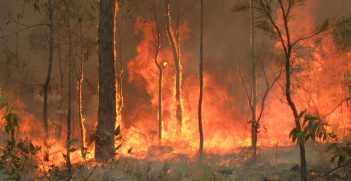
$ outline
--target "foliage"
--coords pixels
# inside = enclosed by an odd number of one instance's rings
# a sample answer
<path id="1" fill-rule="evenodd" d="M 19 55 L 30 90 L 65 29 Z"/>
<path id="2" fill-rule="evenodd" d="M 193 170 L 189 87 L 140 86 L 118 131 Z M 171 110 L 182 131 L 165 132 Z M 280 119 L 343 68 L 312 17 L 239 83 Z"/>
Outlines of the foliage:
<path id="1" fill-rule="evenodd" d="M 351 41 L 351 33 L 350 35 L 351 29 L 351 18 L 344 20 L 343 23 L 338 24 L 333 30 L 333 33 L 334 41 L 339 48 L 344 49 L 349 49 L 351 46 L 350 39 Z"/>
<path id="2" fill-rule="evenodd" d="M 8 97 L 4 96 L 5 97 L 0 97 L 0 110 L 5 111 L 3 118 L 6 122 L 5 129 L 6 133 L 11 137 L 7 144 L 5 148 L 1 148 L 0 153 L 1 151 L 0 162 L 1 167 L 5 169 L 5 173 L 13 177 L 9 178 L 15 180 L 20 180 L 20 175 L 23 170 L 27 164 L 31 164 L 31 168 L 37 168 L 37 165 L 34 164 L 36 163 L 29 160 L 34 157 L 40 150 L 40 147 L 36 146 L 31 142 L 27 140 L 21 140 L 17 141 L 15 137 L 15 132 L 19 122 L 19 118 L 17 114 L 13 112 L 8 103 Z"/>
<path id="3" fill-rule="evenodd" d="M 332 152 L 331 162 L 334 163 L 335 163 L 339 166 L 347 166 L 351 167 L 351 142 L 348 140 L 344 140 L 343 142 L 339 143 L 336 142 L 330 145 L 327 150 L 328 151 Z"/>
<path id="4" fill-rule="evenodd" d="M 297 128 L 293 128 L 290 133 L 289 136 L 291 138 L 293 143 L 302 144 L 309 140 L 316 141 L 316 139 L 318 139 L 324 142 L 331 140 L 336 139 L 336 135 L 332 132 L 328 132 L 327 129 L 328 124 L 325 123 L 319 116 L 315 116 L 310 114 L 306 114 L 303 120 L 301 118 L 304 114 L 306 112 L 302 112 L 300 115 L 300 121 L 301 129 Z"/>

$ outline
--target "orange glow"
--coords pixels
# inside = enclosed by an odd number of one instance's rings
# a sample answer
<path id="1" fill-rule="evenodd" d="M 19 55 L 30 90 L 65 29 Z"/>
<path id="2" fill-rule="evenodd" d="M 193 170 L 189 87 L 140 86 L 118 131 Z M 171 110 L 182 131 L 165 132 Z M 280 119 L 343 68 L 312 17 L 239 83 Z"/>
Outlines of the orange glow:
<path id="1" fill-rule="evenodd" d="M 127 113 L 133 119 L 130 124 L 124 123 L 120 114 L 118 116 L 116 126 L 121 125 L 121 131 L 122 139 L 115 145 L 123 144 L 116 157 L 124 156 L 142 159 L 159 159 L 177 153 L 184 154 L 194 159 L 197 155 L 199 142 L 197 109 L 199 93 L 198 77 L 194 74 L 182 74 L 181 95 L 183 110 L 183 125 L 180 137 L 176 131 L 177 123 L 175 113 L 176 103 L 175 96 L 175 70 L 172 52 L 169 46 L 162 44 L 158 59 L 163 68 L 162 101 L 163 128 L 161 145 L 159 145 L 157 134 L 158 128 L 158 70 L 154 60 L 154 51 L 156 41 L 154 36 L 155 22 L 136 17 L 134 33 L 142 38 L 136 48 L 136 56 L 129 60 L 127 66 L 128 82 L 141 91 L 146 91 L 148 102 L 140 101 L 133 110 Z M 300 56 L 301 52 L 293 52 L 292 94 L 299 111 L 306 109 L 308 113 L 320 115 L 330 126 L 330 130 L 336 132 L 339 138 L 350 136 L 351 120 L 351 112 L 350 105 L 345 102 L 331 112 L 350 92 L 344 77 L 351 73 L 351 52 L 340 54 L 334 53 L 336 48 L 332 35 L 327 33 L 318 44 L 313 39 L 301 42 L 300 46 L 309 50 L 308 55 Z M 205 154 L 227 154 L 237 152 L 241 147 L 251 147 L 251 128 L 248 122 L 250 115 L 248 107 L 242 108 L 239 102 L 242 98 L 229 93 L 226 86 L 219 83 L 215 76 L 205 69 L 204 80 L 203 123 L 204 135 L 204 148 Z M 291 146 L 291 141 L 288 136 L 294 125 L 293 116 L 284 96 L 284 79 L 283 77 L 271 91 L 266 103 L 265 110 L 258 135 L 258 147 Z M 35 121 L 34 116 L 28 113 L 23 102 L 15 98 L 11 98 L 14 109 L 21 117 L 17 136 L 22 139 L 29 138 L 34 144 L 43 146 L 41 121 Z M 304 21 L 298 21 L 298 18 L 292 20 L 290 24 L 293 40 L 313 30 L 316 24 L 311 14 L 314 10 L 314 0 L 297 9 L 296 14 L 304 17 Z M 49 141 L 50 157 L 50 162 L 44 164 L 47 166 L 64 162 L 62 154 L 66 151 L 64 137 L 58 138 L 51 136 Z M 190 60 L 197 51 L 183 50 L 182 55 L 182 71 L 199 71 L 195 68 L 184 66 L 189 62 L 195 62 L 199 60 Z M 71 154 L 72 164 L 82 162 L 78 139 L 72 143 L 72 147 L 78 149 Z M 190 30 L 186 21 L 180 27 L 181 42 L 185 43 L 189 38 Z M 49 135 L 56 135 L 54 126 L 63 124 L 56 120 L 50 120 L 51 129 Z M 88 147 L 87 161 L 93 159 L 94 153 L 94 143 Z M 282 50 L 280 42 L 273 42 L 276 53 Z M 235 73 L 230 77 L 226 76 L 221 79 L 239 79 Z M 95 118 L 87 118 L 87 122 L 97 122 Z M 242 89 L 241 85 L 236 85 L 235 89 Z M 66 126 L 62 126 L 62 132 L 66 132 Z M 4 122 L 0 121 L 0 126 L 3 127 Z M 44 158 L 43 152 L 38 156 Z M 115 60 L 117 55 L 114 51 Z M 115 9 L 118 11 L 118 4 Z"/>

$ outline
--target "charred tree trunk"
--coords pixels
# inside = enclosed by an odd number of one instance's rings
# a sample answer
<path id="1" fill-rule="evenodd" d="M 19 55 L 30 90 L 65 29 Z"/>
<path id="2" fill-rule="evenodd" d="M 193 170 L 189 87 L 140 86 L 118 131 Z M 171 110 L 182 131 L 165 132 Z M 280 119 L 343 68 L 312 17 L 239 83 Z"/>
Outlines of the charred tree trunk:
<path id="1" fill-rule="evenodd" d="M 253 155 L 254 160 L 256 156 L 257 144 L 257 131 L 258 127 L 257 122 L 257 87 L 256 74 L 257 76 L 256 69 L 257 65 L 255 51 L 255 27 L 253 0 L 250 0 L 250 9 L 251 29 L 251 46 L 252 66 L 252 96 L 251 94 L 252 102 L 252 111 L 251 130 L 252 145 Z"/>
<path id="2" fill-rule="evenodd" d="M 81 150 L 82 156 L 85 160 L 86 156 L 87 149 L 86 142 L 86 132 L 84 122 L 83 113 L 83 100 L 82 96 L 84 76 L 84 64 L 83 45 L 83 35 L 82 24 L 80 21 L 80 44 L 81 48 L 80 53 L 80 74 L 78 84 L 78 103 L 79 119 L 80 127 L 81 145 Z"/>
<path id="3" fill-rule="evenodd" d="M 173 31 L 172 30 L 171 24 L 170 5 L 170 0 L 166 0 L 165 7 L 165 17 L 166 21 L 167 35 L 171 45 L 172 50 L 175 63 L 176 73 L 175 95 L 176 101 L 176 118 L 178 126 L 177 131 L 177 132 L 180 136 L 181 133 L 182 125 L 182 118 L 183 120 L 182 113 L 181 93 L 181 65 L 179 57 L 179 52 L 177 51 L 177 47 L 176 42 Z"/>
<path id="4" fill-rule="evenodd" d="M 198 110 L 198 115 L 199 133 L 200 138 L 199 149 L 199 161 L 202 162 L 203 158 L 203 144 L 204 140 L 203 136 L 202 119 L 202 110 L 203 92 L 203 0 L 201 0 L 201 5 L 200 9 L 201 13 L 200 14 L 200 57 L 199 70 L 200 88 L 200 92 Z"/>
<path id="5" fill-rule="evenodd" d="M 115 151 L 114 146 L 114 133 L 116 118 L 116 96 L 115 75 L 114 52 L 114 22 L 115 4 L 115 0 L 100 0 L 99 31 L 98 29 L 99 39 L 99 47 L 98 51 L 99 55 L 99 98 L 98 117 L 98 121 L 95 144 L 95 158 L 99 161 L 105 161 L 109 159 L 113 159 Z"/>
<path id="6" fill-rule="evenodd" d="M 66 164 L 68 171 L 71 171 L 72 169 L 70 154 L 71 152 L 71 132 L 72 104 L 72 89 L 73 69 L 73 65 L 72 48 L 72 32 L 70 22 L 70 17 L 67 18 L 68 39 L 69 43 L 68 56 L 68 91 L 67 96 L 68 94 L 67 109 L 67 117 L 66 122 L 67 126 L 66 145 Z M 65 5 L 66 7 L 67 14 L 70 15 L 70 11 L 69 6 L 66 1 Z"/>
<path id="7" fill-rule="evenodd" d="M 44 134 L 45 154 L 45 160 L 48 160 L 48 140 L 49 134 L 48 115 L 48 91 L 50 84 L 51 75 L 53 58 L 53 44 L 54 38 L 53 15 L 53 4 L 52 0 L 48 0 L 48 6 L 49 26 L 49 55 L 47 73 L 46 79 L 43 86 L 43 121 L 44 129 L 45 133 Z"/>

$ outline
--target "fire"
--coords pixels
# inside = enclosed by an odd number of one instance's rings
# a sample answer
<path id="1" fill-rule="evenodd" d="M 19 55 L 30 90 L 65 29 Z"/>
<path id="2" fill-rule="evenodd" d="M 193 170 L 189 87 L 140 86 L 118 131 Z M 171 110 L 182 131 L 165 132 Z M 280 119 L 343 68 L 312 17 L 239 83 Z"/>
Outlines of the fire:
<path id="1" fill-rule="evenodd" d="M 328 111 L 334 108 L 343 97 L 342 93 L 346 88 L 342 81 L 344 76 L 351 71 L 350 60 L 350 54 L 342 55 L 337 55 L 330 53 L 335 51 L 333 36 L 324 36 L 320 44 L 312 40 L 305 41 L 300 45 L 311 50 L 309 56 L 301 56 L 294 52 L 293 95 L 300 110 L 306 109 L 311 113 L 319 115 L 331 125 L 330 130 L 337 132 L 340 138 L 347 134 L 346 128 L 350 128 L 350 111 L 344 111 L 351 109 L 345 104 L 329 115 Z M 239 147 L 249 147 L 251 143 L 249 127 L 247 123 L 248 118 L 238 111 L 236 107 L 236 98 L 228 94 L 223 85 L 218 85 L 211 74 L 205 73 L 204 119 L 205 149 L 207 153 L 223 154 L 235 152 Z M 150 103 L 140 103 L 135 110 L 133 124 L 129 130 L 141 133 L 138 139 L 126 140 L 128 145 L 133 146 L 144 147 L 141 151 L 149 151 L 144 146 L 157 145 L 156 133 L 157 127 L 157 84 L 158 76 L 156 66 L 153 62 L 155 40 L 152 33 L 156 22 L 142 20 L 138 18 L 135 24 L 135 33 L 142 37 L 137 49 L 137 56 L 129 61 L 128 67 L 129 81 L 140 89 L 146 91 L 150 97 Z M 173 111 L 175 106 L 174 93 L 174 66 L 167 63 L 172 61 L 171 50 L 167 47 L 161 47 L 159 60 L 164 60 L 163 65 L 165 76 L 162 87 L 164 92 L 163 98 L 163 126 L 162 145 L 171 148 L 173 153 L 182 153 L 190 155 L 196 155 L 198 146 L 197 110 L 198 94 L 198 79 L 194 76 L 183 76 L 182 91 L 182 99 L 184 123 L 181 136 L 177 135 L 173 129 L 177 126 Z M 259 147 L 288 146 L 292 144 L 288 136 L 290 131 L 294 126 L 291 111 L 285 101 L 284 93 L 278 85 L 272 91 L 265 108 L 264 118 L 261 123 L 258 143 Z M 294 40 L 301 34 L 306 34 L 316 26 L 315 21 L 309 13 L 313 11 L 313 2 L 300 10 L 306 19 L 301 26 L 301 21 L 292 21 L 292 32 L 298 32 L 293 36 Z M 190 52 L 184 51 L 182 59 L 183 65 L 188 61 L 198 61 L 188 59 Z M 182 32 L 188 34 L 189 28 Z M 184 72 L 188 67 L 183 66 Z M 279 49 L 279 42 L 275 48 Z M 283 80 L 278 84 L 283 85 Z M 323 85 L 331 85 L 327 87 Z"/>
<path id="2" fill-rule="evenodd" d="M 162 92 L 162 119 L 162 141 L 159 145 L 157 134 L 158 126 L 157 112 L 158 104 L 158 69 L 154 62 L 155 40 L 154 31 L 156 26 L 155 22 L 137 17 L 135 24 L 135 34 L 142 38 L 136 48 L 136 56 L 128 61 L 128 81 L 135 89 L 133 93 L 140 99 L 128 113 L 128 119 L 122 120 L 118 119 L 118 125 L 123 125 L 121 134 L 122 138 L 120 142 L 123 146 L 117 151 L 119 156 L 129 156 L 141 159 L 166 157 L 172 154 L 183 154 L 193 157 L 197 156 L 199 140 L 197 110 L 199 91 L 197 68 L 185 66 L 188 62 L 198 62 L 189 58 L 194 52 L 183 50 L 181 60 L 183 72 L 182 80 L 181 95 L 183 110 L 183 125 L 181 135 L 176 134 L 177 123 L 175 114 L 176 102 L 174 97 L 175 93 L 175 68 L 171 49 L 164 43 L 160 50 L 158 60 L 162 66 L 163 73 Z M 336 48 L 332 35 L 327 35 L 320 41 L 309 40 L 302 42 L 300 46 L 310 51 L 293 53 L 293 96 L 300 111 L 306 109 L 310 113 L 317 114 L 327 121 L 332 131 L 336 132 L 340 138 L 350 136 L 351 120 L 351 113 L 350 102 L 345 102 L 338 106 L 341 100 L 350 95 L 350 89 L 344 78 L 351 73 L 351 52 L 340 54 L 334 53 Z M 206 154 L 226 154 L 233 153 L 244 147 L 250 147 L 251 143 L 249 117 L 248 108 L 244 109 L 238 106 L 239 98 L 230 94 L 225 86 L 217 82 L 216 76 L 205 70 L 204 81 L 203 123 L 204 135 L 204 148 Z M 288 146 L 292 145 L 291 141 L 288 136 L 290 131 L 294 126 L 291 110 L 286 103 L 283 90 L 277 85 L 271 92 L 267 101 L 258 137 L 258 147 Z M 29 138 L 37 145 L 42 145 L 42 126 L 37 126 L 40 122 L 34 122 L 35 117 L 27 112 L 24 103 L 17 99 L 11 105 L 16 105 L 15 109 L 21 117 L 19 133 L 22 138 Z M 293 34 L 292 39 L 299 38 L 299 34 L 305 34 L 315 27 L 315 21 L 310 14 L 314 10 L 313 1 L 298 10 L 306 21 L 292 21 L 291 25 Z M 50 163 L 59 164 L 65 161 L 62 156 L 66 148 L 64 138 L 51 137 L 49 141 L 50 155 Z M 83 162 L 78 143 L 73 143 L 74 151 L 71 157 L 73 163 Z M 190 32 L 187 21 L 180 26 L 182 43 L 186 43 Z M 88 161 L 94 158 L 94 144 L 88 147 Z M 281 49 L 279 42 L 275 42 L 275 47 L 277 51 Z M 89 122 L 97 122 L 92 118 L 85 118 Z M 280 80 L 279 84 L 284 87 L 284 81 Z M 55 135 L 55 130 L 51 130 L 51 135 Z M 58 121 L 50 120 L 51 124 Z M 62 126 L 65 133 L 66 126 Z M 74 139 L 72 142 L 80 142 Z M 42 151 L 40 157 L 44 157 Z M 305 53 L 302 57 L 301 53 Z"/>

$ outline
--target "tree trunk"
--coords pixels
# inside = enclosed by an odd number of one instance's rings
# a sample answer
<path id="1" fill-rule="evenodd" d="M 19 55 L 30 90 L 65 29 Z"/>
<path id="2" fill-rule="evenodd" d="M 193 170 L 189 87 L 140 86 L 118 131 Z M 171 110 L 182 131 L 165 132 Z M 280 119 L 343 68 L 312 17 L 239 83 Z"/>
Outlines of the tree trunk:
<path id="1" fill-rule="evenodd" d="M 72 34 L 70 22 L 70 17 L 67 18 L 68 39 L 69 43 L 68 56 L 68 75 L 68 90 L 67 113 L 67 123 L 66 121 L 67 126 L 66 145 L 66 164 L 68 171 L 71 171 L 72 170 L 71 159 L 70 161 L 71 145 L 71 130 L 72 106 L 72 80 L 73 68 L 72 63 L 73 65 L 72 48 Z M 69 17 L 70 14 L 70 8 L 68 4 L 66 4 L 66 10 Z"/>
<path id="2" fill-rule="evenodd" d="M 80 44 L 81 48 L 80 57 L 80 75 L 78 83 L 78 101 L 79 119 L 80 127 L 81 145 L 81 150 L 82 156 L 85 160 L 86 156 L 87 149 L 86 142 L 86 132 L 84 122 L 83 113 L 82 101 L 83 103 L 82 94 L 83 83 L 84 77 L 84 64 L 83 45 L 83 40 L 82 23 L 80 23 Z"/>
<path id="3" fill-rule="evenodd" d="M 121 22 L 122 16 L 118 9 L 118 2 L 116 2 L 115 6 L 114 19 L 115 20 L 114 27 L 114 49 L 115 47 L 114 53 L 114 57 L 116 61 L 115 65 L 116 75 L 116 87 L 117 91 L 116 96 L 116 109 L 117 121 L 116 119 L 117 124 L 121 125 L 122 123 L 123 115 L 123 107 L 124 103 L 123 94 L 123 76 L 124 70 L 123 72 L 122 52 L 122 45 L 121 40 L 122 42 L 121 29 L 117 27 L 119 27 Z"/>
<path id="4" fill-rule="evenodd" d="M 61 52 L 61 32 L 59 29 L 58 36 L 58 58 L 59 62 L 60 80 L 60 92 L 59 109 L 59 122 L 57 130 L 57 139 L 59 139 L 61 138 L 63 114 L 63 86 L 64 74 L 62 65 Z"/>
<path id="5" fill-rule="evenodd" d="M 44 134 L 45 154 L 45 160 L 48 160 L 48 139 L 49 135 L 48 116 L 48 91 L 50 84 L 51 75 L 53 58 L 53 42 L 54 36 L 53 17 L 52 0 L 48 0 L 48 6 L 49 26 L 49 55 L 47 73 L 46 79 L 43 86 L 43 116 Z"/>
<path id="6" fill-rule="evenodd" d="M 198 115 L 199 133 L 200 138 L 199 149 L 199 161 L 202 162 L 203 158 L 203 144 L 204 140 L 203 136 L 202 119 L 202 110 L 203 92 L 203 0 L 201 0 L 201 7 L 200 12 L 201 10 L 200 19 L 200 57 L 199 70 L 200 88 L 199 102 L 198 109 Z"/>
<path id="7" fill-rule="evenodd" d="M 172 30 L 171 24 L 170 5 L 170 0 L 166 0 L 165 7 L 165 17 L 166 21 L 167 35 L 171 45 L 172 50 L 175 63 L 176 73 L 175 95 L 176 101 L 176 118 L 178 126 L 177 128 L 177 132 L 180 136 L 181 132 L 182 126 L 182 114 L 181 93 L 181 65 L 177 48 L 175 39 L 174 34 Z"/>
<path id="8" fill-rule="evenodd" d="M 158 129 L 159 127 L 158 133 L 158 137 L 159 145 L 161 145 L 162 137 L 162 97 L 162 86 L 163 72 L 161 64 L 158 62 L 158 58 L 160 46 L 160 32 L 157 18 L 157 14 L 155 14 L 155 23 L 156 28 L 155 37 L 156 41 L 155 50 L 155 55 L 154 60 L 157 67 L 159 71 L 158 91 Z"/>
<path id="9" fill-rule="evenodd" d="M 290 69 L 291 49 L 289 44 L 288 51 L 288 52 L 286 56 L 286 61 L 285 65 L 286 71 L 286 98 L 289 105 L 293 113 L 295 121 L 296 128 L 299 130 L 301 130 L 300 119 L 296 106 L 292 99 L 291 94 L 291 79 Z M 301 173 L 301 181 L 306 181 L 307 179 L 307 168 L 305 151 L 305 147 L 304 143 L 299 143 L 300 153 Z"/>
<path id="10" fill-rule="evenodd" d="M 257 127 L 258 129 L 257 122 L 256 110 L 257 108 L 257 93 L 256 68 L 257 65 L 255 51 L 255 27 L 254 13 L 253 0 L 250 0 L 250 9 L 251 29 L 251 46 L 252 66 L 252 114 L 252 118 L 251 123 L 252 125 L 251 130 L 252 146 L 251 144 L 253 151 L 253 156 L 254 160 L 256 158 L 257 142 Z"/>
<path id="11" fill-rule="evenodd" d="M 115 151 L 114 146 L 114 133 L 116 118 L 116 98 L 115 75 L 114 52 L 114 22 L 115 4 L 115 0 L 100 0 L 99 31 L 99 47 L 98 51 L 99 55 L 99 98 L 98 117 L 98 121 L 95 144 L 95 158 L 99 161 L 105 161 L 109 159 L 113 159 Z"/>
<path id="12" fill-rule="evenodd" d="M 286 98 L 289 105 L 293 113 L 295 121 L 296 127 L 299 131 L 301 131 L 300 118 L 297 108 L 291 96 L 291 79 L 290 66 L 291 66 L 290 62 L 291 60 L 292 46 L 289 28 L 287 15 L 282 5 L 282 1 L 280 0 L 279 1 L 281 5 L 281 9 L 283 14 L 284 26 L 286 34 L 286 38 L 287 44 L 285 52 L 285 56 L 286 62 L 285 61 L 286 77 Z M 301 181 L 307 181 L 307 168 L 305 150 L 305 143 L 304 142 L 300 143 L 299 142 L 300 151 L 301 171 Z"/>

